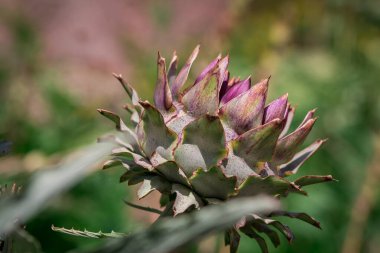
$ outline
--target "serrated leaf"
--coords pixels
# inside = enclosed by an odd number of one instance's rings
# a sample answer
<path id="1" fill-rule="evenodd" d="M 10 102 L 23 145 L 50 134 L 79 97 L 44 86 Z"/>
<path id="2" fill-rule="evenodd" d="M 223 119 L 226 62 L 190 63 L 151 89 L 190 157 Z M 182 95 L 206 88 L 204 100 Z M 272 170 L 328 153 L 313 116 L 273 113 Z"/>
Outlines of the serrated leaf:
<path id="1" fill-rule="evenodd" d="M 295 218 L 301 220 L 314 226 L 320 229 L 321 229 L 320 222 L 319 222 L 309 215 L 305 213 L 301 213 L 284 211 L 274 211 L 269 214 L 269 217 L 286 216 L 291 218 Z"/>
<path id="2" fill-rule="evenodd" d="M 229 201 L 220 205 L 206 207 L 199 211 L 177 217 L 174 219 L 170 218 L 160 220 L 146 229 L 131 235 L 125 238 L 115 240 L 104 246 L 88 252 L 97 253 L 107 253 L 111 252 L 116 253 L 133 253 L 137 252 L 142 253 L 162 253 L 169 252 L 191 241 L 198 239 L 204 238 L 211 233 L 215 233 L 229 228 L 242 217 L 251 213 L 258 213 L 269 212 L 274 209 L 278 209 L 278 203 L 271 199 L 263 197 L 248 199 L 237 199 Z"/>
<path id="3" fill-rule="evenodd" d="M 286 196 L 288 193 L 293 192 L 305 195 L 307 194 L 292 183 L 284 179 L 277 176 L 268 176 L 264 178 L 256 176 L 250 176 L 241 184 L 238 190 L 239 191 L 238 196 L 252 196 L 260 194 L 268 194 L 274 196 L 278 195 L 281 196 Z"/>
<path id="4" fill-rule="evenodd" d="M 201 168 L 195 171 L 193 175 L 190 179 L 190 182 L 194 190 L 198 193 L 203 197 L 208 198 L 227 199 L 229 195 L 230 195 L 234 192 L 236 183 L 236 177 L 226 177 L 222 172 L 220 168 L 216 167 L 213 167 L 207 171 L 205 171 Z"/>
<path id="5" fill-rule="evenodd" d="M 173 207 L 174 215 L 175 216 L 184 212 L 190 208 L 191 207 L 195 207 L 193 208 L 198 209 L 203 205 L 203 201 L 192 191 L 188 188 L 184 186 L 178 184 L 174 184 L 172 187 L 172 192 L 176 194 L 176 196 Z"/>
<path id="6" fill-rule="evenodd" d="M 17 227 L 19 225 L 13 221 L 18 220 L 27 221 L 42 209 L 50 200 L 66 190 L 85 177 L 92 169 L 93 165 L 103 160 L 105 155 L 109 154 L 114 147 L 114 145 L 106 144 L 97 144 L 83 151 L 80 156 L 77 156 L 75 160 L 63 162 L 62 164 L 48 170 L 43 170 L 34 176 L 22 195 L 14 198 L 9 198 L 0 202 L 0 233 L 8 233 Z"/>
<path id="7" fill-rule="evenodd" d="M 112 231 L 109 233 L 105 233 L 101 231 L 97 232 L 92 232 L 85 229 L 86 230 L 82 230 L 72 229 L 74 228 L 69 229 L 62 227 L 55 227 L 53 224 L 51 228 L 51 229 L 56 232 L 64 233 L 67 234 L 71 235 L 76 236 L 91 238 L 120 238 L 128 236 L 126 235 L 128 234 L 120 233 Z"/>

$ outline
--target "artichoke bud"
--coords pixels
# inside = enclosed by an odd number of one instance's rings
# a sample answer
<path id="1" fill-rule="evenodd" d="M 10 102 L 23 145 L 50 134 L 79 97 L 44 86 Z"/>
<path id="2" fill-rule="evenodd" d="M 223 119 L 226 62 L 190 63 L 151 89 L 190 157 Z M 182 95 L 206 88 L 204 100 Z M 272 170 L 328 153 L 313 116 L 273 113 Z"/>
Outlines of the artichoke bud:
<path id="1" fill-rule="evenodd" d="M 302 150 L 301 147 L 315 123 L 315 110 L 310 111 L 295 132 L 288 133 L 295 110 L 288 102 L 288 93 L 269 103 L 266 102 L 270 77 L 252 85 L 251 77 L 243 79 L 232 77 L 227 69 L 230 57 L 218 56 L 198 75 L 191 86 L 188 79 L 190 69 L 199 52 L 199 46 L 197 46 L 181 69 L 177 70 L 178 58 L 175 52 L 167 69 L 165 59 L 158 53 L 157 66 L 157 78 L 153 104 L 147 101 L 140 101 L 136 91 L 119 75 L 115 75 L 126 91 L 131 100 L 127 108 L 130 115 L 126 125 L 118 115 L 104 110 L 99 110 L 100 113 L 113 121 L 125 142 L 119 140 L 119 136 L 112 139 L 121 147 L 113 153 L 110 161 L 106 162 L 105 168 L 123 165 L 126 170 L 121 179 L 129 184 L 141 184 L 138 193 L 138 198 L 143 198 L 154 190 L 160 192 L 166 201 L 161 203 L 170 211 L 164 214 L 174 216 L 233 198 L 263 194 L 279 197 L 285 197 L 291 193 L 306 195 L 303 186 L 334 180 L 330 175 L 324 176 L 314 175 L 304 176 L 293 181 L 286 176 L 294 175 L 305 161 L 318 150 L 325 141 L 318 140 Z M 226 232 L 226 243 L 230 245 L 231 252 L 235 252 L 239 242 L 239 231 L 256 240 L 263 252 L 267 252 L 267 244 L 261 235 L 266 234 L 275 246 L 279 246 L 278 231 L 290 242 L 294 237 L 292 231 L 274 217 L 282 216 L 299 219 L 319 228 L 319 222 L 307 214 L 280 210 L 269 214 L 254 214 L 250 217 L 245 217 L 237 224 Z"/>

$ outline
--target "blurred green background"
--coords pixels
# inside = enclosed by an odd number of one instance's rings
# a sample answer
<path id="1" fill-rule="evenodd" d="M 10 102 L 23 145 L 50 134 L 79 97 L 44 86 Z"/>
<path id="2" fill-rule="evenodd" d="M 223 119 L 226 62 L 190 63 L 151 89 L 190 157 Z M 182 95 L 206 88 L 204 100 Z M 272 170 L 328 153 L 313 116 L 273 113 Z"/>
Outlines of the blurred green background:
<path id="1" fill-rule="evenodd" d="M 291 196 L 283 202 L 290 210 L 305 211 L 321 221 L 323 232 L 300 222 L 287 221 L 297 237 L 291 246 L 284 242 L 278 249 L 271 248 L 271 252 L 379 252 L 380 244 L 379 158 L 380 152 L 380 5 L 377 0 L 324 0 L 318 1 L 296 0 L 275 1 L 225 0 L 137 1 L 125 0 L 99 1 L 1 0 L 0 6 L 0 138 L 13 141 L 13 149 L 10 155 L 0 159 L 0 183 L 24 183 L 35 170 L 53 163 L 74 149 L 95 141 L 96 137 L 112 129 L 112 125 L 98 115 L 95 109 L 100 107 L 120 112 L 126 97 L 110 73 L 121 73 L 147 100 L 152 97 L 156 71 L 155 62 L 158 49 L 168 59 L 176 49 L 182 64 L 196 44 L 201 43 L 201 53 L 191 73 L 193 77 L 218 53 L 229 53 L 231 58 L 230 69 L 233 75 L 244 77 L 251 74 L 256 81 L 271 74 L 270 100 L 289 91 L 290 102 L 297 106 L 295 121 L 300 122 L 307 111 L 317 106 L 319 119 L 308 142 L 316 138 L 329 138 L 328 143 L 304 165 L 300 174 L 332 174 L 339 182 L 309 188 L 309 197 Z M 89 239 L 77 238 L 51 231 L 51 225 L 93 230 L 130 232 L 148 224 L 155 218 L 131 210 L 123 204 L 122 199 L 134 200 L 134 193 L 118 182 L 121 170 L 103 171 L 99 169 L 72 190 L 52 202 L 47 209 L 27 224 L 27 230 L 39 240 L 45 252 L 65 252 L 69 249 L 90 247 L 102 242 Z M 255 241 L 244 238 L 239 252 L 260 252 Z M 197 252 L 214 252 L 212 238 L 201 243 Z M 157 205 L 153 198 L 144 201 L 152 206 Z M 225 247 L 218 252 L 227 252 Z"/>

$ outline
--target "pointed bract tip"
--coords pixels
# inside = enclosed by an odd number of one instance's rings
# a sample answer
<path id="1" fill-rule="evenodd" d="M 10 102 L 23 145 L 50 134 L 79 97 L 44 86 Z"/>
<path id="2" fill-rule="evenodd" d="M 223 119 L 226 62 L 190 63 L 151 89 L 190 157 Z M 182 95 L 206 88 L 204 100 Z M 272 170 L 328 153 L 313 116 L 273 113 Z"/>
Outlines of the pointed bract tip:
<path id="1" fill-rule="evenodd" d="M 178 61 L 178 57 L 175 51 L 174 50 L 171 62 L 173 62 Z"/>
<path id="2" fill-rule="evenodd" d="M 285 120 L 285 119 L 276 118 L 264 124 L 273 124 L 277 126 L 283 124 Z"/>
<path id="3" fill-rule="evenodd" d="M 148 102 L 150 101 L 144 100 L 146 101 L 139 100 L 139 104 L 146 109 L 152 107 L 154 107 Z"/>
<path id="4" fill-rule="evenodd" d="M 223 57 L 221 56 L 223 55 L 219 54 L 221 57 L 221 61 L 225 61 L 229 62 L 230 56 L 229 58 L 229 54 L 228 54 Z"/>
<path id="5" fill-rule="evenodd" d="M 191 54 L 191 58 L 194 60 L 197 56 L 199 53 L 200 49 L 200 45 L 198 44 L 194 49 Z"/>
<path id="6" fill-rule="evenodd" d="M 159 51 L 158 50 L 157 57 L 157 61 L 158 63 L 165 62 L 165 58 L 162 57 Z"/>
<path id="7" fill-rule="evenodd" d="M 122 79 L 122 75 L 120 74 L 112 73 L 112 74 L 116 79 L 121 80 Z"/>
<path id="8" fill-rule="evenodd" d="M 252 88 L 256 89 L 260 92 L 262 93 L 266 93 L 268 89 L 269 83 L 269 79 L 262 79 L 262 80 L 255 84 Z"/>
<path id="9" fill-rule="evenodd" d="M 299 129 L 307 129 L 312 128 L 317 119 L 317 117 L 310 119 L 305 122 Z"/>
<path id="10" fill-rule="evenodd" d="M 132 106 L 128 104 L 124 104 L 123 107 L 123 109 L 127 110 L 128 112 L 132 114 L 134 109 L 133 108 Z"/>

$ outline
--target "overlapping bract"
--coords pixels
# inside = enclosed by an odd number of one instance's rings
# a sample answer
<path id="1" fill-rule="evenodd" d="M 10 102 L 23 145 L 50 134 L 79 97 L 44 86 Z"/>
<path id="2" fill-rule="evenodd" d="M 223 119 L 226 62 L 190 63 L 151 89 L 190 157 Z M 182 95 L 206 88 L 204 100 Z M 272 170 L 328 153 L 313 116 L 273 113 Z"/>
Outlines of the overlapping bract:
<path id="1" fill-rule="evenodd" d="M 157 66 L 158 74 L 154 97 L 154 105 L 140 100 L 135 90 L 118 75 L 114 75 L 121 83 L 131 99 L 131 103 L 125 107 L 130 114 L 129 124 L 135 129 L 128 128 L 120 117 L 113 113 L 105 110 L 98 110 L 101 114 L 115 122 L 117 129 L 124 134 L 120 137 L 110 136 L 103 138 L 116 142 L 120 147 L 113 152 L 112 159 L 103 166 L 106 168 L 122 164 L 127 170 L 121 177 L 121 182 L 126 181 L 131 185 L 142 183 L 137 194 L 140 199 L 156 189 L 162 194 L 162 205 L 166 207 L 165 215 L 176 215 L 233 198 L 263 194 L 281 197 L 293 193 L 306 195 L 303 186 L 334 180 L 329 176 L 307 176 L 291 181 L 284 178 L 296 173 L 301 166 L 326 140 L 318 140 L 299 152 L 301 146 L 315 123 L 314 110 L 310 111 L 302 122 L 294 132 L 288 133 L 295 109 L 290 105 L 286 94 L 266 105 L 269 77 L 251 86 L 251 77 L 243 80 L 232 77 L 227 69 L 230 58 L 218 56 L 200 74 L 192 85 L 187 81 L 190 69 L 199 51 L 198 45 L 181 69 L 177 71 L 178 57 L 174 54 L 167 71 L 165 59 L 158 55 Z M 233 228 L 226 232 L 226 243 L 230 244 L 231 252 L 236 251 L 239 241 L 238 230 L 257 240 L 263 252 L 267 252 L 267 245 L 261 234 L 266 234 L 276 247 L 280 244 L 276 229 L 290 241 L 294 238 L 289 228 L 278 221 L 271 219 L 276 216 L 284 216 L 300 219 L 319 228 L 319 223 L 305 213 L 280 211 L 262 216 L 253 213 L 251 217 L 245 217 Z"/>

